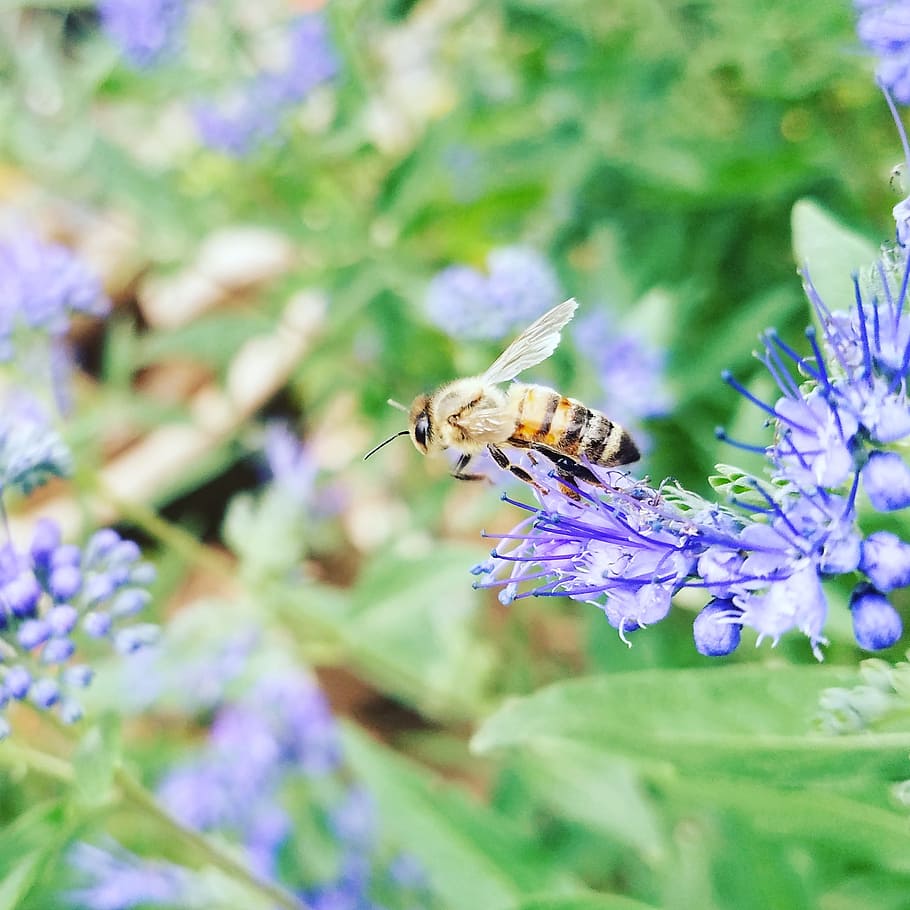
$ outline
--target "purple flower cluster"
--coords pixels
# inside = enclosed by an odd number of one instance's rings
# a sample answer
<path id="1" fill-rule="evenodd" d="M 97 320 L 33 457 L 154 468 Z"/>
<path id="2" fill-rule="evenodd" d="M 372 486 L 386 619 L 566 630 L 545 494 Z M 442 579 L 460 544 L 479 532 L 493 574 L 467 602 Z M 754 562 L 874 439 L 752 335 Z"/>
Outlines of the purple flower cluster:
<path id="1" fill-rule="evenodd" d="M 643 333 L 624 329 L 607 311 L 601 310 L 589 314 L 578 323 L 573 334 L 577 348 L 597 372 L 603 396 L 602 400 L 592 402 L 631 432 L 641 448 L 646 451 L 648 447 L 646 436 L 640 425 L 643 420 L 665 416 L 673 407 L 673 398 L 665 382 L 666 352 L 646 338 Z"/>
<path id="2" fill-rule="evenodd" d="M 526 594 L 562 594 L 597 604 L 622 636 L 665 617 L 674 594 L 685 587 L 703 589 L 710 599 L 695 623 L 696 646 L 705 655 L 727 654 L 737 647 L 743 625 L 774 642 L 793 628 L 805 633 L 819 658 L 828 606 L 822 582 L 836 575 L 854 579 L 850 605 L 855 637 L 859 646 L 873 651 L 894 645 L 902 634 L 901 619 L 889 600 L 890 592 L 910 585 L 910 545 L 891 531 L 861 532 L 858 507 L 889 513 L 910 506 L 910 471 L 899 447 L 910 434 L 906 379 L 910 362 L 910 314 L 906 305 L 910 265 L 886 257 L 863 283 L 855 279 L 855 307 L 849 312 L 831 312 L 806 277 L 805 287 L 822 331 L 806 330 L 812 354 L 801 356 L 773 332 L 767 332 L 760 358 L 779 388 L 779 397 L 772 405 L 757 398 L 727 374 L 726 380 L 763 411 L 775 434 L 769 446 L 742 446 L 766 455 L 770 479 L 763 481 L 739 473 L 722 479 L 732 496 L 726 506 L 713 505 L 672 485 L 656 491 L 617 473 L 602 476 L 602 489 L 572 489 L 548 476 L 541 466 L 529 468 L 546 491 L 526 521 L 508 539 L 516 541 L 510 551 L 494 550 L 492 562 L 476 571 L 489 577 L 483 585 L 502 585 L 502 601 Z"/>
<path id="3" fill-rule="evenodd" d="M 302 907 L 371 910 L 379 907 L 370 893 L 393 882 L 406 906 L 415 906 L 412 898 L 421 897 L 426 885 L 414 863 L 401 856 L 385 867 L 375 862 L 376 822 L 373 801 L 363 789 L 344 783 L 340 775 L 342 756 L 338 729 L 325 698 L 310 676 L 288 669 L 273 673 L 245 692 L 242 698 L 217 710 L 207 742 L 195 758 L 170 769 L 161 782 L 157 793 L 162 805 L 184 825 L 234 842 L 254 876 L 282 885 L 300 897 Z M 149 903 L 179 907 L 194 905 L 193 895 L 204 905 L 204 881 L 178 865 L 143 860 L 117 845 L 101 847 L 76 846 L 70 861 L 83 883 L 73 894 L 88 910 L 124 910 Z M 303 810 L 300 798 L 309 799 L 316 810 L 316 821 L 334 851 L 333 874 L 326 877 L 325 850 L 319 872 L 309 868 L 308 857 L 313 851 L 313 842 L 298 843 L 295 834 Z"/>
<path id="4" fill-rule="evenodd" d="M 0 491 L 15 489 L 27 494 L 53 477 L 67 476 L 71 469 L 71 456 L 69 450 L 57 432 L 53 429 L 43 408 L 25 392 L 12 392 L 3 403 L 3 411 L 0 417 Z"/>
<path id="5" fill-rule="evenodd" d="M 34 393 L 39 385 L 47 389 L 47 397 L 53 397 L 61 413 L 68 411 L 71 356 L 65 338 L 73 314 L 79 313 L 95 317 L 106 315 L 110 307 L 99 278 L 65 247 L 44 242 L 28 231 L 6 232 L 0 240 L 0 362 L 12 364 Z"/>
<path id="6" fill-rule="evenodd" d="M 191 109 L 198 133 L 206 146 L 234 157 L 245 156 L 274 137 L 278 132 L 283 118 L 318 86 L 332 79 L 338 71 L 338 62 L 325 19 L 316 13 L 296 18 L 290 26 L 288 36 L 288 64 L 280 70 L 259 72 L 244 83 L 238 84 L 218 102 L 197 102 Z"/>
<path id="7" fill-rule="evenodd" d="M 905 104 L 910 103 L 910 6 L 903 0 L 853 0 L 859 15 L 857 30 L 860 40 L 878 57 L 876 72 L 880 84 L 891 92 L 898 101 Z"/>
<path id="8" fill-rule="evenodd" d="M 19 330 L 36 332 L 52 340 L 61 339 L 69 329 L 71 314 L 81 313 L 93 316 L 106 316 L 110 306 L 98 277 L 92 272 L 67 248 L 54 243 L 46 243 L 25 230 L 5 235 L 0 242 L 0 361 L 10 361 L 16 351 L 14 335 Z"/>
<path id="9" fill-rule="evenodd" d="M 528 247 L 514 246 L 494 250 L 487 256 L 487 274 L 470 267 L 458 265 L 445 268 L 431 280 L 426 297 L 426 312 L 431 322 L 455 339 L 499 340 L 515 329 L 523 328 L 560 300 L 560 290 L 555 272 L 541 255 Z"/>
<path id="10" fill-rule="evenodd" d="M 133 653 L 155 639 L 157 626 L 133 621 L 151 599 L 147 589 L 154 578 L 154 567 L 142 561 L 139 547 L 110 528 L 97 531 L 83 548 L 62 542 L 59 527 L 48 518 L 37 522 L 28 552 L 20 552 L 8 543 L 0 549 L 0 705 L 5 706 L 11 701 L 27 701 L 42 710 L 53 709 L 68 724 L 82 716 L 77 693 L 92 681 L 91 666 L 76 659 L 78 647 L 93 639 L 105 639 L 121 654 Z M 7 720 L 0 717 L 0 733 L 4 736 L 11 732 Z"/>
<path id="11" fill-rule="evenodd" d="M 145 69 L 159 63 L 179 47 L 187 20 L 189 0 L 99 0 L 98 9 L 102 28 L 112 42 L 116 45 L 127 62 L 136 69 Z"/>

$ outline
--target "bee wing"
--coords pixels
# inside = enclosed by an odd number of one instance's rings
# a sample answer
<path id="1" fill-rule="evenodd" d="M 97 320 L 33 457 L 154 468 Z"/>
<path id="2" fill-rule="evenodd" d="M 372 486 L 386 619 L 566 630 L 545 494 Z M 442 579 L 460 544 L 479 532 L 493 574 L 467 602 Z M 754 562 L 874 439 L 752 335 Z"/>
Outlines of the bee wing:
<path id="1" fill-rule="evenodd" d="M 498 383 L 512 379 L 525 370 L 541 362 L 552 355 L 559 343 L 561 330 L 572 318 L 577 307 L 577 302 L 573 297 L 556 306 L 540 317 L 519 335 L 494 362 L 483 375 L 483 380 L 490 383 Z"/>

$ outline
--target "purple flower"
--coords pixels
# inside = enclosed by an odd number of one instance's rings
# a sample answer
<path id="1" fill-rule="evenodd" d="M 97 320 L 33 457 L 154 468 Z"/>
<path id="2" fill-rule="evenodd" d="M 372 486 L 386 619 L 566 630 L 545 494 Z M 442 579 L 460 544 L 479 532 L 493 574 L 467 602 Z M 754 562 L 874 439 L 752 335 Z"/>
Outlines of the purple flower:
<path id="1" fill-rule="evenodd" d="M 2 404 L 2 415 L 0 419 L 0 489 L 15 488 L 27 494 L 53 477 L 67 476 L 71 470 L 71 456 L 69 450 L 59 435 L 51 426 L 46 414 L 37 401 L 23 391 L 8 396 Z"/>
<path id="2" fill-rule="evenodd" d="M 673 408 L 673 398 L 666 386 L 664 375 L 666 360 L 665 352 L 647 340 L 642 334 L 623 329 L 609 313 L 602 310 L 590 314 L 578 322 L 574 332 L 575 343 L 580 351 L 597 372 L 603 392 L 603 409 L 613 418 L 627 428 L 636 426 L 643 419 L 664 416 Z"/>
<path id="3" fill-rule="evenodd" d="M 280 69 L 258 72 L 246 81 L 236 85 L 216 101 L 198 101 L 191 106 L 191 113 L 202 142 L 212 149 L 237 158 L 246 156 L 278 135 L 285 116 L 308 97 L 317 86 L 332 79 L 337 73 L 338 63 L 325 20 L 318 13 L 297 17 L 290 25 L 287 37 L 289 62 Z"/>
<path id="4" fill-rule="evenodd" d="M 895 452 L 876 451 L 871 453 L 867 462 L 861 472 L 862 483 L 873 507 L 879 511 L 891 511 L 906 508 L 910 503 L 910 469 L 902 457 Z"/>
<path id="5" fill-rule="evenodd" d="M 910 315 L 905 311 L 910 265 L 900 256 L 882 259 L 867 279 L 854 281 L 855 306 L 848 312 L 830 312 L 807 277 L 804 285 L 821 327 L 821 341 L 807 329 L 811 354 L 801 355 L 771 330 L 764 335 L 760 359 L 779 389 L 773 404 L 764 402 L 726 373 L 724 379 L 761 410 L 774 433 L 770 445 L 732 444 L 766 456 L 768 480 L 759 480 L 732 469 L 715 479 L 719 487 L 737 491 L 720 507 L 667 483 L 656 491 L 617 472 L 596 473 L 599 485 L 575 484 L 554 477 L 541 461 L 525 466 L 541 490 L 539 508 L 517 504 L 531 514 L 493 553 L 492 563 L 476 568 L 484 586 L 499 586 L 504 604 L 522 596 L 562 594 L 597 605 L 622 637 L 666 616 L 673 596 L 683 588 L 699 588 L 713 599 L 695 621 L 695 645 L 702 654 L 727 654 L 738 645 L 742 626 L 775 643 L 791 629 L 805 634 L 819 659 L 828 607 L 823 582 L 830 577 L 860 572 L 879 598 L 863 596 L 853 611 L 856 640 L 862 647 L 882 647 L 900 633 L 900 621 L 881 594 L 910 585 L 910 544 L 890 532 L 878 531 L 865 537 L 856 513 L 860 480 L 873 506 L 885 512 L 910 506 L 910 470 L 899 452 L 884 448 L 910 435 L 910 407 L 906 395 L 906 377 L 910 372 Z"/>
<path id="6" fill-rule="evenodd" d="M 460 339 L 500 339 L 513 330 L 522 328 L 558 302 L 560 294 L 558 282 L 554 271 L 542 256 L 530 248 L 515 246 L 496 249 L 487 256 L 487 275 L 465 266 L 451 266 L 438 273 L 431 281 L 427 292 L 426 309 L 429 320 L 452 337 Z"/>
<path id="7" fill-rule="evenodd" d="M 878 57 L 876 71 L 879 82 L 890 91 L 898 101 L 905 104 L 910 103 L 910 10 L 904 0 L 855 0 L 855 5 L 860 14 L 857 29 L 859 39 Z"/>
<path id="8" fill-rule="evenodd" d="M 102 28 L 130 65 L 137 69 L 144 69 L 159 63 L 178 48 L 181 42 L 187 19 L 189 0 L 99 0 L 98 5 Z"/>
<path id="9" fill-rule="evenodd" d="M 66 413 L 69 397 L 70 357 L 64 340 L 74 313 L 96 316 L 106 316 L 110 306 L 99 279 L 66 247 L 44 242 L 27 230 L 8 231 L 0 239 L 0 362 L 11 361 L 17 353 L 21 362 L 16 364 L 25 379 L 25 387 L 36 391 L 42 384 L 55 396 L 58 409 Z M 4 423 L 13 417 L 4 413 Z"/>
<path id="10" fill-rule="evenodd" d="M 902 636 L 902 622 L 899 615 L 884 595 L 874 589 L 870 584 L 860 584 L 851 595 L 850 604 L 855 637 L 860 647 L 870 650 L 880 650 L 894 645 Z"/>
<path id="11" fill-rule="evenodd" d="M 318 467 L 309 449 L 294 435 L 285 423 L 273 422 L 267 426 L 264 447 L 266 459 L 275 485 L 282 494 L 300 506 L 306 506 L 312 501 Z"/>
<path id="12" fill-rule="evenodd" d="M 741 620 L 741 611 L 729 600 L 714 599 L 704 607 L 694 621 L 693 631 L 697 651 L 706 656 L 721 656 L 729 654 L 737 648 L 740 642 L 742 625 Z"/>
<path id="13" fill-rule="evenodd" d="M 92 910 L 126 910 L 151 904 L 180 907 L 193 906 L 191 876 L 188 870 L 174 864 L 145 860 L 127 851 L 110 839 L 101 847 L 82 842 L 76 844 L 68 853 L 69 864 L 86 884 L 67 893 L 69 903 Z"/>
<path id="14" fill-rule="evenodd" d="M 0 668 L 0 682 L 7 693 L 18 700 L 29 694 L 33 704 L 42 709 L 55 707 L 64 722 L 72 722 L 82 713 L 74 692 L 87 686 L 92 674 L 86 665 L 69 665 L 84 639 L 112 636 L 116 650 L 123 652 L 117 637 L 131 635 L 135 646 L 150 642 L 158 628 L 147 624 L 128 626 L 123 618 L 133 613 L 120 613 L 113 619 L 102 607 L 109 607 L 108 598 L 146 603 L 149 595 L 133 586 L 127 578 L 111 581 L 126 562 L 131 564 L 140 557 L 138 548 L 109 531 L 120 543 L 106 552 L 83 552 L 76 546 L 62 543 L 59 529 L 49 518 L 38 521 L 30 547 L 24 554 L 8 543 L 0 549 L 0 634 L 7 650 Z M 99 590 L 102 578 L 108 595 L 100 601 L 90 592 Z"/>

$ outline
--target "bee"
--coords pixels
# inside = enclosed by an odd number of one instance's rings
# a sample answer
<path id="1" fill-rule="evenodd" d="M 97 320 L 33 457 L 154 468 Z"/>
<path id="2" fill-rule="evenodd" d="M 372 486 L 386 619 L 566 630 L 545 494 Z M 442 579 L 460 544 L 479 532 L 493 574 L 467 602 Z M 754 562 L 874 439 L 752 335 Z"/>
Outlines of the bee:
<path id="1" fill-rule="evenodd" d="M 588 466 L 613 467 L 638 461 L 641 453 L 627 431 L 599 412 L 552 389 L 538 385 L 514 383 L 503 389 L 501 385 L 550 357 L 560 342 L 561 331 L 572 318 L 578 305 L 572 298 L 549 310 L 523 331 L 482 375 L 450 381 L 432 393 L 417 396 L 409 408 L 390 402 L 408 413 L 409 428 L 389 437 L 365 455 L 365 460 L 397 436 L 409 435 L 416 449 L 426 455 L 453 449 L 461 454 L 451 476 L 461 480 L 480 480 L 484 476 L 466 472 L 472 457 L 487 449 L 498 466 L 545 493 L 524 467 L 511 463 L 502 446 L 539 453 L 555 464 L 558 478 L 602 485 Z"/>

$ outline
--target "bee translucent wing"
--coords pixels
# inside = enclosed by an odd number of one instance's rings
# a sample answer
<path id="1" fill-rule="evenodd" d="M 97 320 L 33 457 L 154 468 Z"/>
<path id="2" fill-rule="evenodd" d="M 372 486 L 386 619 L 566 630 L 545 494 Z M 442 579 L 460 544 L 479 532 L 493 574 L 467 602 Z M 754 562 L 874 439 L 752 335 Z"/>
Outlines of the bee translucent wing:
<path id="1" fill-rule="evenodd" d="M 492 383 L 504 382 L 512 379 L 525 370 L 541 362 L 552 355 L 559 343 L 561 330 L 572 318 L 577 307 L 577 301 L 573 298 L 561 303 L 544 314 L 528 327 L 496 360 L 483 375 L 483 380 Z"/>

